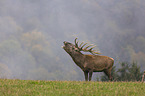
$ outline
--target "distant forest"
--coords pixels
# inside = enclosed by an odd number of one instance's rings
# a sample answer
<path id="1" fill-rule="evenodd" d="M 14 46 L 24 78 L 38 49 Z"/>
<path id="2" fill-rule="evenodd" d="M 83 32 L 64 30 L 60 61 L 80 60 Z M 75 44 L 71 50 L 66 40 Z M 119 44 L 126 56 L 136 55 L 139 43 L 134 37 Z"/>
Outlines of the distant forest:
<path id="1" fill-rule="evenodd" d="M 74 43 L 74 39 L 77 37 L 81 43 L 83 41 L 93 44 L 97 45 L 97 49 L 104 55 L 111 57 L 115 59 L 115 64 L 116 68 L 121 68 L 119 62 L 135 62 L 140 67 L 141 71 L 145 70 L 145 0 L 0 0 L 0 78 L 18 79 L 47 80 L 84 80 L 83 72 L 75 65 L 71 58 L 61 47 L 63 45 L 63 41 L 68 41 Z"/>

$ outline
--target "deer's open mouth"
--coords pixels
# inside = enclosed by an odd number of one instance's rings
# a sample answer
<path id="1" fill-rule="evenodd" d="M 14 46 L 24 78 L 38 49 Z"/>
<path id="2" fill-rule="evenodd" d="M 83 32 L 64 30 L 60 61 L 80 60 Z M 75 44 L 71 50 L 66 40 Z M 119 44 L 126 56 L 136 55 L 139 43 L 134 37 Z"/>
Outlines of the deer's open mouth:
<path id="1" fill-rule="evenodd" d="M 65 45 L 64 43 L 64 46 L 60 46 L 64 49 Z"/>
<path id="2" fill-rule="evenodd" d="M 64 42 L 64 46 L 60 46 L 64 49 L 66 43 L 64 40 L 63 44 Z"/>
<path id="3" fill-rule="evenodd" d="M 64 49 L 65 46 L 60 46 Z"/>

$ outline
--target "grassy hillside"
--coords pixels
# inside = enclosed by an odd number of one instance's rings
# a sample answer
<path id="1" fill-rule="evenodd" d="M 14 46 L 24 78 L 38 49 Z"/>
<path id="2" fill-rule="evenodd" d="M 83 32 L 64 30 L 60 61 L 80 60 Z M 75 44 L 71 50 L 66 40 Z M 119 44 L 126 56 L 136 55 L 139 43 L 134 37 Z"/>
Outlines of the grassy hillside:
<path id="1" fill-rule="evenodd" d="M 43 81 L 25 80 L 14 80 L 4 79 L 0 79 L 0 96 L 38 96 L 76 96 L 143 96 L 144 94 L 145 87 L 145 83 L 137 82 L 94 82 L 76 81 Z"/>

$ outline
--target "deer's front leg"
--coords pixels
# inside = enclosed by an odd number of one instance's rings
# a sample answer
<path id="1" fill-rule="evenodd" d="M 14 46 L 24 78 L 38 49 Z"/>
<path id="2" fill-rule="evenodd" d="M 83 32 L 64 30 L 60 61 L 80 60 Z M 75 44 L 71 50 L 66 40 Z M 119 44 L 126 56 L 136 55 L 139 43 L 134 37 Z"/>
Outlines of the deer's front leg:
<path id="1" fill-rule="evenodd" d="M 89 71 L 89 80 L 90 82 L 92 77 L 93 71 Z"/>
<path id="2" fill-rule="evenodd" d="M 88 72 L 86 71 L 84 71 L 85 79 L 85 81 L 88 81 Z"/>

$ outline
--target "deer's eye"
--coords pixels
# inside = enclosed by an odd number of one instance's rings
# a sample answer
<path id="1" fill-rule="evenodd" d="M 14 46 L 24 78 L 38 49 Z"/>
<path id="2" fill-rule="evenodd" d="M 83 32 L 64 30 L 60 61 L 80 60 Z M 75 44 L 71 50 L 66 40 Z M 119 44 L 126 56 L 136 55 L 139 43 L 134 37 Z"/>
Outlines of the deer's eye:
<path id="1" fill-rule="evenodd" d="M 78 51 L 78 49 L 73 47 L 72 49 L 76 51 Z"/>
<path id="2" fill-rule="evenodd" d="M 76 48 L 72 47 L 73 50 Z"/>
<path id="3" fill-rule="evenodd" d="M 76 48 L 72 47 L 72 49 L 76 51 Z"/>

